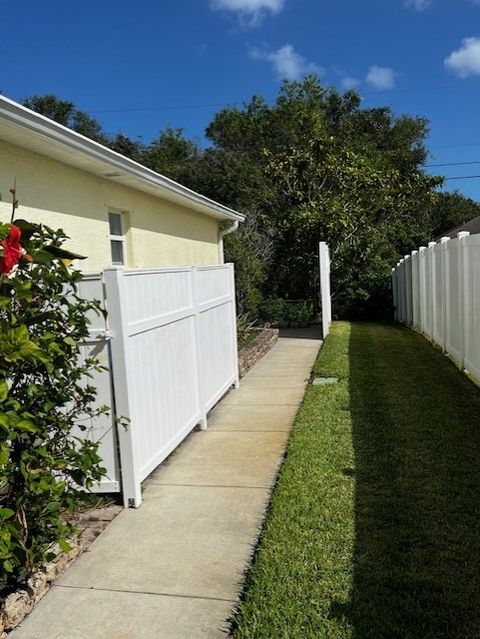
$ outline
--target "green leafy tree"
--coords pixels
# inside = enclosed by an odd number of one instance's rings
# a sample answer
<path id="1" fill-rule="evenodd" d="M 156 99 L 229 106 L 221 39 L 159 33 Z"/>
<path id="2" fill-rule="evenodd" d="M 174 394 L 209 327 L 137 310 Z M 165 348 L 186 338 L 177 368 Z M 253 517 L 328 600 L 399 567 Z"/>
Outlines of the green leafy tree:
<path id="1" fill-rule="evenodd" d="M 73 103 L 69 101 L 62 100 L 51 94 L 35 95 L 24 100 L 23 105 L 28 108 L 49 118 L 77 132 L 102 144 L 108 144 L 108 138 L 103 131 L 100 123 L 86 113 L 77 109 Z"/>
<path id="2" fill-rule="evenodd" d="M 189 170 L 199 154 L 199 149 L 194 143 L 184 137 L 182 129 L 174 129 L 169 127 L 160 133 L 159 137 L 148 145 L 145 150 L 143 156 L 144 163 L 150 168 L 177 181 L 186 182 Z"/>
<path id="3" fill-rule="evenodd" d="M 480 215 L 480 204 L 472 199 L 465 196 L 457 191 L 453 192 L 445 192 L 439 193 L 433 205 L 430 210 L 430 214 L 432 222 L 432 237 L 438 237 L 454 228 L 463 224 Z"/>
<path id="4" fill-rule="evenodd" d="M 275 259 L 276 286 L 274 293 L 283 297 L 291 296 L 293 290 L 298 297 L 312 297 L 318 288 L 317 250 L 319 237 L 327 241 L 331 249 L 333 290 L 336 312 L 345 315 L 376 313 L 384 311 L 391 266 L 400 256 L 406 243 L 416 245 L 427 238 L 426 231 L 429 227 L 428 205 L 434 196 L 433 190 L 440 181 L 417 171 L 405 177 L 398 169 L 380 169 L 368 158 L 348 149 L 340 149 L 334 138 L 329 137 L 322 140 L 314 140 L 307 151 L 294 150 L 275 155 L 269 154 L 269 170 L 276 185 L 276 199 L 270 203 L 282 241 L 277 243 Z M 417 207 L 425 212 L 419 217 Z"/>
<path id="5" fill-rule="evenodd" d="M 143 144 L 140 140 L 134 141 L 128 136 L 122 133 L 117 133 L 115 137 L 108 142 L 108 146 L 114 151 L 139 163 L 144 164 L 145 160 L 144 154 L 145 152 L 145 148 Z"/>
<path id="6" fill-rule="evenodd" d="M 256 210 L 262 231 L 274 240 L 274 253 L 257 278 L 257 286 L 265 296 L 312 297 L 317 289 L 317 245 L 319 240 L 327 240 L 333 248 L 335 261 L 334 284 L 338 313 L 351 313 L 355 307 L 364 314 L 388 307 L 389 269 L 398 257 L 432 236 L 431 203 L 439 181 L 426 176 L 421 169 L 428 153 L 424 142 L 429 128 L 425 119 L 394 115 L 389 108 L 362 109 L 360 97 L 354 90 L 341 94 L 331 88 L 322 87 L 315 76 L 308 76 L 301 82 L 284 82 L 274 103 L 270 104 L 256 95 L 243 108 L 229 107 L 219 112 L 207 128 L 207 135 L 214 146 L 202 155 L 201 162 L 210 170 L 197 173 L 198 180 L 195 187 L 202 191 L 202 182 L 208 185 L 209 195 L 245 212 Z M 243 254 L 241 260 L 250 261 L 250 255 Z"/>

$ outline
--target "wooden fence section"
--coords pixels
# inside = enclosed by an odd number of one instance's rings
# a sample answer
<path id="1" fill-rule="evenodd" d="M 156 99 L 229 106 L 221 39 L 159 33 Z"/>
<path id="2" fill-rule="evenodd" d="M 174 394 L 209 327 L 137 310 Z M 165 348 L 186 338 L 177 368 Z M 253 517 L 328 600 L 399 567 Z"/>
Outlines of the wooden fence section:
<path id="1" fill-rule="evenodd" d="M 120 267 L 106 269 L 103 275 L 87 276 L 82 284 L 82 296 L 103 300 L 108 312 L 107 325 L 102 325 L 103 319 L 95 319 L 91 330 L 93 346 L 108 356 L 110 373 L 99 375 L 94 381 L 99 391 L 98 404 L 112 406 L 115 414 L 108 424 L 100 421 L 92 425 L 91 436 L 100 442 L 100 452 L 109 475 L 108 481 L 98 487 L 97 492 L 106 492 L 108 487 L 121 486 L 125 505 L 138 506 L 141 502 L 141 483 L 173 450 L 197 424 L 207 428 L 207 413 L 232 385 L 238 386 L 238 368 L 233 265 L 191 268 L 127 269 Z M 123 418 L 123 423 L 117 423 L 115 416 Z"/>
<path id="2" fill-rule="evenodd" d="M 470 235 L 462 231 L 455 239 L 443 238 L 438 243 L 432 242 L 402 259 L 392 271 L 392 283 L 395 319 L 422 333 L 441 347 L 457 364 L 461 369 L 467 371 L 480 381 L 480 235 Z"/>

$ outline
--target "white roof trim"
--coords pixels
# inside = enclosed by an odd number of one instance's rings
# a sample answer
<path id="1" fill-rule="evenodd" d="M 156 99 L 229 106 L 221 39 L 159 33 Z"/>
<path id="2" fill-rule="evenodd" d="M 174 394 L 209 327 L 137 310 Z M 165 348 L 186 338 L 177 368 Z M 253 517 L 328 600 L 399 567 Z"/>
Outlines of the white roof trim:
<path id="1" fill-rule="evenodd" d="M 134 179 L 134 185 L 130 180 L 129 186 L 167 200 L 173 201 L 186 207 L 218 219 L 240 221 L 245 219 L 244 215 L 190 189 L 74 131 L 3 96 L 0 96 L 0 119 L 37 137 L 46 138 L 53 143 L 49 156 L 55 159 L 55 148 L 62 147 L 72 153 L 72 165 L 75 166 L 74 157 L 82 156 L 82 169 L 90 172 L 100 177 L 125 184 L 120 178 L 127 176 Z M 98 162 L 108 166 L 103 174 L 98 172 Z M 108 176 L 108 167 L 114 170 Z M 58 160 L 65 163 L 65 156 Z M 91 168 L 87 161 L 91 159 Z M 122 175 L 113 175 L 118 171 Z"/>

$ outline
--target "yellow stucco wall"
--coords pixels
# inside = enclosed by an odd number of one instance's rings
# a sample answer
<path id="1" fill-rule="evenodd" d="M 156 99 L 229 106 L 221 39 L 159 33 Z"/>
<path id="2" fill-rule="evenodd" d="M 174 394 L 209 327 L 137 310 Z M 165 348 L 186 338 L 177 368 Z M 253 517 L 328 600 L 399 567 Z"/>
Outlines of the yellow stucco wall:
<path id="1" fill-rule="evenodd" d="M 78 265 L 85 271 L 99 270 L 111 264 L 108 218 L 108 211 L 125 212 L 126 265 L 130 267 L 177 266 L 215 264 L 219 262 L 218 234 L 219 230 L 218 222 L 214 219 L 85 172 L 5 142 L 0 141 L 0 220 L 8 221 L 11 209 L 9 191 L 16 177 L 18 199 L 20 204 L 16 217 L 44 223 L 54 228 L 62 228 L 70 238 L 65 247 L 88 257 Z"/>

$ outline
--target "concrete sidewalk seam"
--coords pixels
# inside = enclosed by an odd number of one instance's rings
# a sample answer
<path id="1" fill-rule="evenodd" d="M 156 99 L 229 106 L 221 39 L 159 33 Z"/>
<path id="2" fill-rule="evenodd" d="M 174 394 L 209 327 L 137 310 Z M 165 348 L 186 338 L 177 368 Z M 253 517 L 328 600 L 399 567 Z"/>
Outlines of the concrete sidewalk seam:
<path id="1" fill-rule="evenodd" d="M 277 429 L 244 429 L 222 428 L 218 428 L 214 426 L 210 426 L 211 432 L 218 432 L 239 433 L 290 433 L 290 428 L 286 429 L 287 428 Z"/>
<path id="2" fill-rule="evenodd" d="M 169 483 L 150 481 L 147 485 L 154 486 L 182 487 L 205 488 L 230 488 L 234 489 L 238 488 L 247 489 L 261 489 L 263 490 L 272 488 L 271 486 L 263 485 L 240 485 L 218 484 L 209 484 L 205 483 L 201 484 L 181 483 Z"/>
<path id="3" fill-rule="evenodd" d="M 53 584 L 52 588 L 60 588 L 90 591 L 108 592 L 134 594 L 176 598 L 214 601 L 218 601 L 236 604 L 238 600 L 206 596 L 171 593 L 133 590 L 125 589 L 118 589 L 95 587 L 91 587 L 71 585 Z"/>
<path id="4" fill-rule="evenodd" d="M 291 406 L 289 407 L 295 406 L 295 407 L 300 405 L 296 403 L 276 403 L 278 402 L 270 403 L 256 403 L 246 402 L 246 403 L 224 404 L 224 406 L 267 406 L 271 407 L 278 406 Z M 204 432 L 208 432 L 208 429 Z M 238 389 L 237 391 L 234 392 L 238 392 Z M 254 431 L 249 431 L 252 432 Z"/>

